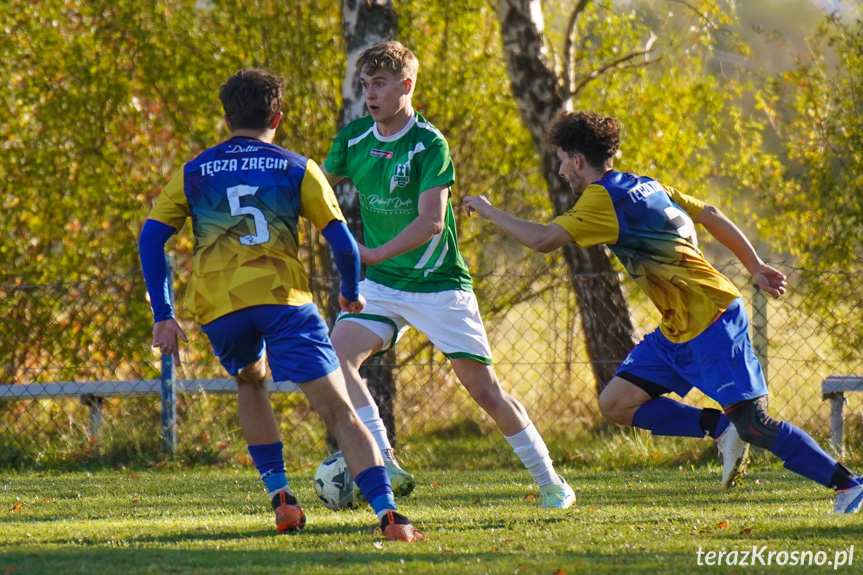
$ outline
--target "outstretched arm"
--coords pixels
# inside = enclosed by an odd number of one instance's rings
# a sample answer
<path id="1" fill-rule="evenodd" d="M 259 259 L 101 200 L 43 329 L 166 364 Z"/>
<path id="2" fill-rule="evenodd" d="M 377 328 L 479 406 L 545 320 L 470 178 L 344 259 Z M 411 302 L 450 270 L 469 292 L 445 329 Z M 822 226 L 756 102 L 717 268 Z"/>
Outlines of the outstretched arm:
<path id="1" fill-rule="evenodd" d="M 550 252 L 572 241 L 572 237 L 569 232 L 559 225 L 554 223 L 546 225 L 517 218 L 494 207 L 484 195 L 464 197 L 463 204 L 468 216 L 477 213 L 492 222 L 509 236 L 517 241 L 530 248 L 543 253 Z"/>
<path id="2" fill-rule="evenodd" d="M 785 293 L 787 286 L 786 277 L 779 271 L 763 262 L 749 241 L 738 227 L 717 208 L 706 204 L 697 217 L 692 220 L 702 225 L 722 244 L 733 252 L 747 269 L 760 288 L 776 299 Z"/>
<path id="3" fill-rule="evenodd" d="M 139 250 L 144 276 L 154 315 L 153 346 L 159 348 L 162 353 L 173 355 L 176 365 L 180 364 L 178 338 L 187 343 L 187 337 L 175 319 L 169 296 L 167 270 L 164 247 L 166 242 L 177 231 L 172 227 L 156 220 L 148 219 L 145 223 L 139 238 Z"/>

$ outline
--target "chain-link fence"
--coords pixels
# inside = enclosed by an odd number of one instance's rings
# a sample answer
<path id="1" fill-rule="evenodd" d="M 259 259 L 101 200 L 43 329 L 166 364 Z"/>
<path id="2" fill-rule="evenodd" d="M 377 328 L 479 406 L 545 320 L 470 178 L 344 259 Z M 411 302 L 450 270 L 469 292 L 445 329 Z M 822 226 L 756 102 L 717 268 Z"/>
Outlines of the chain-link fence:
<path id="1" fill-rule="evenodd" d="M 144 457 L 158 462 L 162 446 L 160 358 L 150 347 L 152 321 L 140 271 L 84 282 L 50 285 L 1 287 L 0 384 L 0 414 L 0 465 L 35 464 L 60 466 L 94 459 L 109 463 Z M 548 442 L 560 449 L 603 428 L 596 401 L 596 384 L 585 347 L 578 305 L 565 274 L 483 275 L 474 280 L 495 357 L 495 368 L 503 386 L 521 401 Z M 753 340 L 762 358 L 771 388 L 771 409 L 777 416 L 806 429 L 825 445 L 829 429 L 829 407 L 821 395 L 821 381 L 833 374 L 863 374 L 859 300 L 863 290 L 863 273 L 817 274 L 785 267 L 792 288 L 782 301 L 757 298 L 740 266 L 729 265 L 719 268 L 739 284 L 753 319 Z M 441 453 L 443 443 L 458 441 L 460 455 L 476 462 L 512 456 L 490 418 L 475 405 L 442 356 L 423 335 L 411 330 L 387 357 L 384 368 L 391 369 L 397 389 L 394 400 L 395 440 L 402 457 L 419 466 L 452 463 L 452 453 Z M 205 464 L 229 460 L 247 462 L 233 393 L 215 393 L 213 386 L 196 392 L 195 381 L 226 376 L 198 327 L 185 324 L 191 342 L 183 348 L 176 378 L 186 383 L 176 393 L 177 456 Z M 320 459 L 326 448 L 326 430 L 300 393 L 272 393 L 285 444 L 303 466 Z M 658 317 L 651 303 L 631 284 L 623 283 L 638 338 L 658 325 Z M 847 394 L 846 437 L 856 440 L 863 434 L 861 396 Z M 97 400 L 82 385 L 106 381 L 109 388 L 129 392 Z M 684 401 L 697 405 L 716 406 L 695 390 Z M 324 278 L 312 278 L 318 292 L 326 292 L 330 282 Z M 25 389 L 36 397 L 9 397 Z"/>

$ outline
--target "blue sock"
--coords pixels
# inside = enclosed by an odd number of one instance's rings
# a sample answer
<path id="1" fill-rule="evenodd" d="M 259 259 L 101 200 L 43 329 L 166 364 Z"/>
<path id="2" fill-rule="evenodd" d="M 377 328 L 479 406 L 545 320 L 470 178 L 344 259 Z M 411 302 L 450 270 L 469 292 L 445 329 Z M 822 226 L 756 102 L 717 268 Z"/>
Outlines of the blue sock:
<path id="1" fill-rule="evenodd" d="M 778 435 L 769 451 L 781 459 L 785 468 L 825 486 L 834 487 L 832 479 L 839 466 L 836 461 L 823 450 L 808 434 L 796 427 L 786 422 L 781 422 Z"/>
<path id="2" fill-rule="evenodd" d="M 704 429 L 703 420 L 705 411 L 700 408 L 692 407 L 666 397 L 657 397 L 646 402 L 635 412 L 632 423 L 634 427 L 651 431 L 653 435 L 664 436 L 693 437 L 702 438 L 706 436 L 717 437 L 726 429 L 729 423 L 728 417 L 721 413 L 715 423 L 715 430 Z"/>
<path id="3" fill-rule="evenodd" d="M 379 517 L 388 509 L 396 510 L 397 509 L 386 468 L 383 466 L 372 466 L 359 473 L 355 479 L 355 481 L 360 490 L 375 512 Z"/>
<path id="4" fill-rule="evenodd" d="M 248 449 L 256 468 L 259 472 L 268 492 L 271 493 L 288 486 L 284 463 L 282 441 L 270 444 L 254 445 L 249 445 Z"/>

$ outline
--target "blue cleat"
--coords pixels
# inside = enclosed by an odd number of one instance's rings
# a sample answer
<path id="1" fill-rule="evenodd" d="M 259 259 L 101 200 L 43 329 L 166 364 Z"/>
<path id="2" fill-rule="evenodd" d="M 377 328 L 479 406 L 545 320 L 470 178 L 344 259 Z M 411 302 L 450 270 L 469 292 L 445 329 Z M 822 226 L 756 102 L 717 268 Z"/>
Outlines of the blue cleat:
<path id="1" fill-rule="evenodd" d="M 852 514 L 858 512 L 863 504 L 863 484 L 843 490 L 837 490 L 835 500 L 833 514 Z"/>

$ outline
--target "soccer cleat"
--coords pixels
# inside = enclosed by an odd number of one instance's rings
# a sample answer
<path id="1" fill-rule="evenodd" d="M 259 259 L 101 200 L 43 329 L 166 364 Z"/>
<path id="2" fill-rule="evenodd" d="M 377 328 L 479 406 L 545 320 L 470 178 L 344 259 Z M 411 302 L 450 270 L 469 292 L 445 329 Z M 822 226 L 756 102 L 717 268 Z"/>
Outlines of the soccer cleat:
<path id="1" fill-rule="evenodd" d="M 425 540 L 427 538 L 411 524 L 408 518 L 394 511 L 387 511 L 380 522 L 380 527 L 375 528 L 375 534 L 382 534 L 388 540 L 409 542 L 408 543 Z"/>
<path id="2" fill-rule="evenodd" d="M 546 485 L 540 487 L 541 499 L 541 508 L 554 509 L 565 509 L 573 505 L 576 499 L 574 492 L 570 486 L 565 481 L 561 484 L 554 483 Z"/>
<path id="3" fill-rule="evenodd" d="M 725 489 L 740 486 L 742 477 L 745 473 L 749 455 L 749 444 L 742 440 L 733 424 L 729 424 L 727 428 L 716 441 L 721 458 L 723 467 L 722 476 L 722 485 Z"/>
<path id="4" fill-rule="evenodd" d="M 412 475 L 400 467 L 395 460 L 385 460 L 385 466 L 389 476 L 394 496 L 401 497 L 407 496 L 415 489 L 416 483 Z"/>
<path id="5" fill-rule="evenodd" d="M 863 506 L 863 484 L 843 490 L 837 490 L 834 505 L 833 514 L 850 514 L 858 512 Z"/>
<path id="6" fill-rule="evenodd" d="M 272 507 L 275 512 L 277 529 L 280 533 L 295 532 L 305 527 L 306 520 L 303 510 L 298 504 L 296 498 L 290 493 L 284 490 L 278 492 L 273 496 L 272 503 Z"/>

